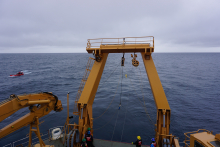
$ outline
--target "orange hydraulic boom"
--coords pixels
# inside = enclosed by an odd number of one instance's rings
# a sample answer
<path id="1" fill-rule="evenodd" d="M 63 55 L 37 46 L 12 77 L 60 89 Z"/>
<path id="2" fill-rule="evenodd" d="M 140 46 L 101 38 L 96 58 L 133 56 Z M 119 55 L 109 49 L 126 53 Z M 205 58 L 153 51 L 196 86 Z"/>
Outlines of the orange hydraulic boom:
<path id="1" fill-rule="evenodd" d="M 56 96 L 51 93 L 45 92 L 43 93 L 33 94 L 21 95 L 17 96 L 13 94 L 9 98 L 4 101 L 3 100 L 0 104 L 0 122 L 8 117 L 20 109 L 27 107 L 29 107 L 30 113 L 27 114 L 19 119 L 8 125 L 0 130 L 0 138 L 2 138 L 19 129 L 30 124 L 29 141 L 29 146 L 31 146 L 32 134 L 32 130 L 38 136 L 39 140 L 40 146 L 45 146 L 45 145 L 40 136 L 39 126 L 39 118 L 40 118 L 48 114 L 53 110 L 57 112 L 61 111 L 63 108 L 60 100 L 58 100 L 57 96 Z M 36 129 L 31 128 L 36 126 Z M 39 106 L 34 106 L 37 105 Z"/>

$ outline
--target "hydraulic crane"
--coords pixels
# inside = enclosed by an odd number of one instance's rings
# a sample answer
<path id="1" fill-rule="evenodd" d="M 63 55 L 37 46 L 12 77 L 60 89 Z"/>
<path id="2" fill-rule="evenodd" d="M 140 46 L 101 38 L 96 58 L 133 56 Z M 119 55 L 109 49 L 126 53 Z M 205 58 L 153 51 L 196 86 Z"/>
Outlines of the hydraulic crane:
<path id="1" fill-rule="evenodd" d="M 34 132 L 39 139 L 39 143 L 41 147 L 45 146 L 45 144 L 41 138 L 40 133 L 39 126 L 39 118 L 40 118 L 48 114 L 53 110 L 57 112 L 59 112 L 63 109 L 61 101 L 56 96 L 51 93 L 47 92 L 42 92 L 44 93 L 31 94 L 19 95 L 17 96 L 13 94 L 7 99 L 1 102 L 0 105 L 0 122 L 2 121 L 20 109 L 27 107 L 29 107 L 30 113 L 29 113 L 1 129 L 0 132 L 0 139 L 21 128 L 30 124 L 29 139 L 29 147 L 31 146 L 32 136 L 32 132 Z"/>

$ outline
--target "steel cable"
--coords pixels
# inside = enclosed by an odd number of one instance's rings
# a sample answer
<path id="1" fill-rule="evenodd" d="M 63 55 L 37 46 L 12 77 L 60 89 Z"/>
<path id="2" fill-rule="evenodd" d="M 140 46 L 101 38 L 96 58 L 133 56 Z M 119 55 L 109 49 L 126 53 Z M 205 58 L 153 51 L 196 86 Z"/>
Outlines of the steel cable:
<path id="1" fill-rule="evenodd" d="M 143 98 L 145 109 L 146 112 L 151 122 L 153 123 L 153 122 L 148 112 L 147 111 L 146 103 L 145 102 L 143 90 L 143 86 L 142 79 L 141 72 L 140 68 L 138 68 L 140 72 L 140 76 L 141 86 L 141 90 Z"/>
<path id="2" fill-rule="evenodd" d="M 112 141 L 114 134 L 115 128 L 117 123 L 119 111 L 119 110 L 118 108 L 118 112 L 116 120 L 114 127 L 114 128 L 111 140 Z"/>
<path id="3" fill-rule="evenodd" d="M 124 129 L 125 121 L 126 119 L 127 111 L 128 99 L 126 105 L 126 109 L 125 116 L 123 126 L 121 137 L 120 143 L 122 140 Z"/>
<path id="4" fill-rule="evenodd" d="M 152 124 L 154 125 L 154 124 L 149 115 L 146 109 L 144 108 L 146 108 L 145 105 L 142 104 L 142 102 L 138 96 L 137 97 L 145 111 L 145 112 L 149 119 Z M 129 79 L 132 86 L 132 83 L 131 78 L 128 77 L 130 76 L 127 76 Z M 133 88 L 133 89 L 135 92 L 137 96 L 137 93 L 134 87 Z M 126 73 L 127 71 L 125 67 Z"/>
<path id="5" fill-rule="evenodd" d="M 99 118 L 106 113 L 113 101 L 116 95 L 118 89 L 119 83 L 118 81 L 118 83 L 115 94 L 114 95 L 111 102 L 108 106 L 106 110 L 99 116 L 95 118 L 94 119 L 94 120 Z M 114 70 L 103 84 L 100 85 L 102 85 L 108 80 L 117 68 L 119 65 L 114 69 Z M 119 77 L 119 82 L 120 80 L 120 75 Z M 89 102 L 91 99 L 90 97 L 90 99 Z M 94 96 L 95 96 L 95 95 L 94 94 Z"/>
<path id="6" fill-rule="evenodd" d="M 103 83 L 102 83 L 98 85 L 103 86 L 108 80 L 117 68 L 119 66 L 119 64 L 109 76 Z M 96 93 L 94 95 L 90 97 L 88 103 L 89 103 L 91 99 L 95 97 Z"/>
<path id="7" fill-rule="evenodd" d="M 111 118 L 106 124 L 101 127 L 97 129 L 92 129 L 94 130 L 98 130 L 104 127 L 112 120 L 116 113 L 115 112 L 114 114 Z M 119 110 L 117 108 L 117 111 L 116 112 Z"/>

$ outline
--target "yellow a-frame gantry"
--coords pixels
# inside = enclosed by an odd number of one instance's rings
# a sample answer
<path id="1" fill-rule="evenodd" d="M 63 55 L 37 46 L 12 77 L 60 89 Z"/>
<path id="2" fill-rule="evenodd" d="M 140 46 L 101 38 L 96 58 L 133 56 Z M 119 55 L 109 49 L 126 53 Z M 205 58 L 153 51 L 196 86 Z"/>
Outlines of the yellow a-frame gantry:
<path id="1" fill-rule="evenodd" d="M 80 98 L 77 102 L 78 112 L 79 118 L 78 125 L 74 124 L 74 128 L 79 130 L 80 134 L 80 138 L 81 140 L 88 127 L 93 128 L 93 121 L 92 110 L 92 106 L 98 87 L 104 68 L 107 58 L 109 53 L 135 53 L 140 52 L 144 63 L 153 95 L 156 105 L 157 109 L 157 113 L 156 132 L 155 138 L 158 146 L 162 146 L 162 140 L 165 138 L 170 140 L 171 145 L 173 141 L 173 135 L 169 135 L 170 118 L 170 114 L 171 110 L 170 108 L 159 77 L 151 55 L 154 51 L 154 36 L 148 36 L 144 37 L 136 37 L 114 38 L 110 38 L 88 39 L 86 51 L 89 53 L 93 53 L 95 56 L 95 61 L 89 75 L 82 92 Z M 91 132 L 93 135 L 93 130 L 92 128 Z"/>

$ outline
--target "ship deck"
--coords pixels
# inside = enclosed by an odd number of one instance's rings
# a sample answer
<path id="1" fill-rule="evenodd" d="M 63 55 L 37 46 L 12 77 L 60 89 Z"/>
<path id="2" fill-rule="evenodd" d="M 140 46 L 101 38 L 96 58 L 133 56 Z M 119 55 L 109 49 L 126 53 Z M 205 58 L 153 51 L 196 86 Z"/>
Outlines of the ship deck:
<path id="1" fill-rule="evenodd" d="M 120 142 L 105 140 L 98 139 L 94 139 L 93 143 L 95 147 L 134 147 L 136 146 L 130 143 Z M 56 140 L 50 141 L 48 140 L 44 141 L 46 145 L 54 145 L 56 147 L 62 147 L 66 146 L 62 144 L 62 139 L 58 139 Z M 142 147 L 150 147 L 147 145 L 142 145 Z"/>

